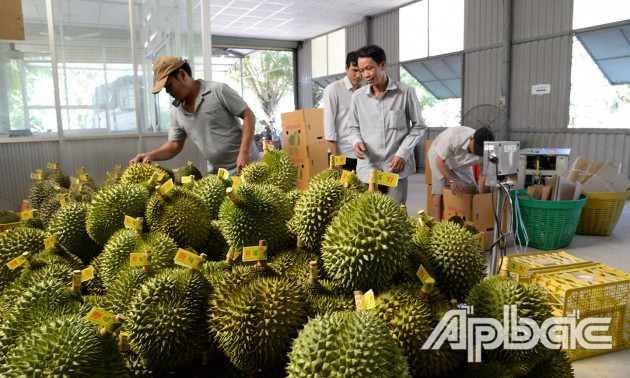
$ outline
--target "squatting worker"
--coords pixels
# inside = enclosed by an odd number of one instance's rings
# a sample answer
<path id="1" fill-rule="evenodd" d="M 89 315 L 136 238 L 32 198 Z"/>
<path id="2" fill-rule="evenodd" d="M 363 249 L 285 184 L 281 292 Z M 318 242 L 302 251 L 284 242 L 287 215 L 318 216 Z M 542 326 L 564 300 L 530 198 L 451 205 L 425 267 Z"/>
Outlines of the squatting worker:
<path id="1" fill-rule="evenodd" d="M 357 175 L 364 183 L 368 183 L 371 169 L 399 174 L 398 186 L 394 188 L 379 187 L 383 192 L 387 192 L 399 204 L 406 204 L 408 183 L 407 177 L 416 171 L 414 148 L 424 134 L 426 127 L 423 122 L 419 103 L 415 91 L 411 86 L 395 81 L 388 77 L 385 71 L 387 66 L 385 50 L 374 44 L 357 49 L 359 70 L 368 84 L 355 92 L 352 98 L 348 122 L 355 154 L 358 158 L 357 167 Z"/>
<path id="2" fill-rule="evenodd" d="M 428 158 L 432 176 L 433 212 L 436 221 L 442 221 L 443 189 L 449 184 L 454 195 L 464 190 L 464 185 L 476 185 L 472 167 L 476 164 L 482 164 L 485 141 L 494 141 L 494 133 L 487 127 L 483 127 L 477 130 L 464 126 L 458 126 L 448 128 L 439 134 L 432 143 L 428 152 Z M 482 172 L 479 178 L 479 193 L 486 193 L 486 175 Z"/>
<path id="3" fill-rule="evenodd" d="M 323 94 L 324 106 L 324 136 L 329 146 L 331 154 L 337 156 L 341 155 L 346 156 L 346 164 L 342 166 L 337 166 L 338 169 L 342 168 L 350 171 L 356 169 L 357 160 L 353 150 L 353 146 L 350 136 L 350 132 L 347 126 L 348 114 L 353 93 L 360 88 L 363 80 L 358 65 L 358 54 L 354 51 L 347 54 L 345 67 L 346 73 L 345 77 L 328 85 L 325 89 Z"/>
<path id="4" fill-rule="evenodd" d="M 208 163 L 208 173 L 217 173 L 219 168 L 224 168 L 232 175 L 236 175 L 246 164 L 259 159 L 258 151 L 253 141 L 255 126 L 255 115 L 242 98 L 229 86 L 218 82 L 193 79 L 190 66 L 185 60 L 172 56 L 164 56 L 156 61 L 153 66 L 156 83 L 152 91 L 154 95 L 164 88 L 174 99 L 170 111 L 170 125 L 168 133 L 168 141 L 158 148 L 150 152 L 138 154 L 129 163 L 167 160 L 173 158 L 182 151 L 186 138 L 190 137 Z M 238 118 L 243 120 L 242 128 Z"/>

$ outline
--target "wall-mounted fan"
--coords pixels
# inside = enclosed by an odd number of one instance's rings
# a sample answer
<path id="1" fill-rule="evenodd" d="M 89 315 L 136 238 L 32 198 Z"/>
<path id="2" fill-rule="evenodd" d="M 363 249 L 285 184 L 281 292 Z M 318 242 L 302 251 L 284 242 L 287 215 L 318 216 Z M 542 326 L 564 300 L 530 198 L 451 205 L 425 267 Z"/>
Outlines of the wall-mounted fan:
<path id="1" fill-rule="evenodd" d="M 470 127 L 474 129 L 478 129 L 485 126 L 489 128 L 494 132 L 495 140 L 508 140 L 509 136 L 509 121 L 507 116 L 503 109 L 497 106 L 488 104 L 483 104 L 475 106 L 466 112 L 462 119 L 462 125 Z"/>

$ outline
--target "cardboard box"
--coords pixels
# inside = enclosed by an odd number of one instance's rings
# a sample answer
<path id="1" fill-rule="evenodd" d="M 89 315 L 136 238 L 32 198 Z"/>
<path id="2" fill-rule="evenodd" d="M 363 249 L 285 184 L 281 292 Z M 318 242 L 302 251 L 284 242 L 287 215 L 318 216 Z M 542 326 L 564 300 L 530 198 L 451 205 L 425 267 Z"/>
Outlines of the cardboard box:
<path id="1" fill-rule="evenodd" d="M 432 184 L 432 177 L 431 170 L 428 157 L 428 152 L 433 140 L 427 140 L 426 144 L 425 159 L 425 183 L 428 184 Z"/>
<path id="2" fill-rule="evenodd" d="M 283 148 L 290 146 L 300 146 L 327 145 L 324 138 L 323 121 L 323 109 L 318 108 L 316 109 L 303 109 L 281 114 L 283 133 Z"/>
<path id="3" fill-rule="evenodd" d="M 444 206 L 443 215 L 443 219 L 447 220 L 453 216 L 457 215 L 465 221 L 472 221 L 475 228 L 481 232 L 484 232 L 484 251 L 491 248 L 493 241 L 494 219 L 494 214 L 492 202 L 492 193 L 479 194 L 475 195 L 461 193 L 455 196 L 450 189 L 444 189 L 443 194 L 443 200 Z M 507 216 L 504 216 L 503 225 L 503 229 L 506 230 Z"/>
<path id="4" fill-rule="evenodd" d="M 433 209 L 433 200 L 434 196 L 432 193 L 432 185 L 430 184 L 428 185 L 427 186 L 427 194 L 425 212 L 429 215 L 434 216 Z"/>
<path id="5" fill-rule="evenodd" d="M 297 182 L 298 189 L 303 190 L 307 188 L 309 180 L 316 174 L 328 168 L 329 164 L 328 159 L 328 145 L 315 145 L 313 146 L 290 146 L 285 150 L 298 169 Z"/>

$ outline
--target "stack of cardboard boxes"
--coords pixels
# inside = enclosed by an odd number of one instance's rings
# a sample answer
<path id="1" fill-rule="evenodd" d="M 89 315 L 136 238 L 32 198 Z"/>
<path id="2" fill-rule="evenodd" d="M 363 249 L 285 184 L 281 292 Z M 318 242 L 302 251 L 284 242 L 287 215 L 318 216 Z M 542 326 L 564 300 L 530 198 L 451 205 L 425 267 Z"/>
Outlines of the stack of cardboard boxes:
<path id="1" fill-rule="evenodd" d="M 281 114 L 283 133 L 283 148 L 296 166 L 298 170 L 297 188 L 301 190 L 306 189 L 310 178 L 328 167 L 328 146 L 324 138 L 323 123 L 323 109 L 304 109 Z"/>

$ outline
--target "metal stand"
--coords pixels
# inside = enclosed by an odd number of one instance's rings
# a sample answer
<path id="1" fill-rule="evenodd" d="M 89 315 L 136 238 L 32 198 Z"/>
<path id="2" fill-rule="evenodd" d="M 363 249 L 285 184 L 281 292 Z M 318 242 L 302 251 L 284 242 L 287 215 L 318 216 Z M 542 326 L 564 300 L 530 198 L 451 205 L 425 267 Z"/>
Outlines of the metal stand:
<path id="1" fill-rule="evenodd" d="M 491 250 L 491 261 L 489 269 L 489 277 L 496 275 L 497 265 L 501 255 L 501 242 L 500 238 L 503 232 L 502 227 L 503 220 L 504 214 L 504 204 L 506 199 L 506 194 L 502 188 L 497 188 L 496 192 L 497 194 L 497 199 L 494 212 L 495 216 L 495 223 L 493 233 L 493 239 L 494 243 Z"/>

